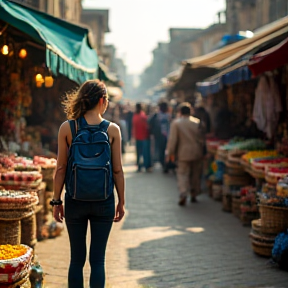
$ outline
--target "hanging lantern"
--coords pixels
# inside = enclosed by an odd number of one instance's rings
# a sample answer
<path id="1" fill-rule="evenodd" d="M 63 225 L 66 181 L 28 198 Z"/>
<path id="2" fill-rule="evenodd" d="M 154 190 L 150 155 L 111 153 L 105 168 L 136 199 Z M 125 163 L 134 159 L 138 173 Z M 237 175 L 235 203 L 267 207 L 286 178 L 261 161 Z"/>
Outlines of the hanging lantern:
<path id="1" fill-rule="evenodd" d="M 1 50 L 1 53 L 4 55 L 8 55 L 9 53 L 9 49 L 8 45 L 4 45 Z"/>
<path id="2" fill-rule="evenodd" d="M 41 87 L 44 81 L 43 77 L 40 73 L 35 76 L 36 83 L 36 87 Z"/>
<path id="3" fill-rule="evenodd" d="M 21 49 L 19 53 L 19 57 L 23 59 L 26 58 L 27 54 L 27 53 L 26 49 L 22 48 L 24 49 Z"/>
<path id="4" fill-rule="evenodd" d="M 47 88 L 51 88 L 53 85 L 54 80 L 52 76 L 45 76 L 45 87 Z"/>

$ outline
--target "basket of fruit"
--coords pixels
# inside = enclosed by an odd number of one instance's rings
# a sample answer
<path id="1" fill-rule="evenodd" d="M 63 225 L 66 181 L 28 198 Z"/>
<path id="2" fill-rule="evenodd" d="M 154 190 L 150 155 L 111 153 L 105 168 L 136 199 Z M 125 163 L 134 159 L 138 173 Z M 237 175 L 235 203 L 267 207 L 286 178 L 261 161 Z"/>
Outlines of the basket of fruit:
<path id="1" fill-rule="evenodd" d="M 0 210 L 15 210 L 19 209 L 20 210 L 25 210 L 33 206 L 38 204 L 39 200 L 37 193 L 37 192 L 32 191 L 32 192 L 23 191 L 7 190 L 0 190 Z"/>
<path id="2" fill-rule="evenodd" d="M 34 157 L 33 161 L 35 165 L 40 165 L 41 167 L 41 172 L 43 176 L 43 180 L 45 181 L 54 179 L 53 178 L 53 176 L 57 161 L 53 158 L 48 158 L 40 156 L 34 156 Z"/>
<path id="3" fill-rule="evenodd" d="M 0 283 L 7 284 L 16 282 L 21 279 L 25 278 L 29 272 L 33 255 L 33 249 L 23 244 L 19 245 L 13 245 L 7 244 L 5 245 L 0 245 Z"/>
<path id="4" fill-rule="evenodd" d="M 11 189 L 16 190 L 27 189 L 31 188 L 32 189 L 36 188 L 41 184 L 42 180 L 42 174 L 38 171 L 7 171 L 9 172 L 1 173 L 1 175 L 0 186 L 4 187 L 6 189 Z"/>

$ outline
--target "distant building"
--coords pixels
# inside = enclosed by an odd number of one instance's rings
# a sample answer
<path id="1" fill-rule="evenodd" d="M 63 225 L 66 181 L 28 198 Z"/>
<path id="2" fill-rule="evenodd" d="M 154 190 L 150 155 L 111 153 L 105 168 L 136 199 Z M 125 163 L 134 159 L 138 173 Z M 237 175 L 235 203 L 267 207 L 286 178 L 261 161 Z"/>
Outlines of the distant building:
<path id="1" fill-rule="evenodd" d="M 80 22 L 80 18 L 82 7 L 81 0 L 13 0 L 13 2 L 16 2 L 21 4 L 49 14 L 54 16 L 71 22 L 78 23 Z"/>
<path id="2" fill-rule="evenodd" d="M 109 20 L 109 10 L 89 9 L 83 9 L 81 15 L 81 22 L 87 25 L 91 28 L 93 35 L 94 40 L 98 55 L 100 56 L 103 54 L 103 50 L 105 43 L 105 33 L 110 32 L 109 25 L 108 26 Z"/>
<path id="3" fill-rule="evenodd" d="M 252 31 L 264 25 L 272 22 L 288 15 L 288 0 L 226 0 L 226 10 L 227 26 L 229 34 L 235 34 L 241 31 L 251 30 Z"/>

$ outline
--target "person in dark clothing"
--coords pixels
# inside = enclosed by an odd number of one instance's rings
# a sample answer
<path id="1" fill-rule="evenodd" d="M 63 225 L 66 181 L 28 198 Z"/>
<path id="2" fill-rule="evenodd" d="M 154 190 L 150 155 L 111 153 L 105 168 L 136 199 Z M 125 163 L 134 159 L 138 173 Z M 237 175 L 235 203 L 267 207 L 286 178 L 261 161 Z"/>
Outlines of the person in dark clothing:
<path id="1" fill-rule="evenodd" d="M 209 114 L 204 107 L 203 101 L 202 98 L 198 98 L 195 103 L 194 107 L 194 111 L 193 116 L 199 119 L 200 119 L 202 126 L 204 130 L 204 134 L 206 134 L 210 133 L 211 129 L 211 123 Z"/>
<path id="2" fill-rule="evenodd" d="M 168 172 L 166 165 L 165 158 L 165 153 L 167 142 L 167 141 L 169 134 L 170 124 L 171 118 L 169 113 L 168 112 L 168 103 L 164 101 L 158 103 L 159 108 L 159 112 L 152 115 L 149 120 L 149 126 L 150 134 L 153 135 L 155 143 L 155 153 L 157 154 L 158 158 L 157 160 L 161 163 L 164 174 Z"/>

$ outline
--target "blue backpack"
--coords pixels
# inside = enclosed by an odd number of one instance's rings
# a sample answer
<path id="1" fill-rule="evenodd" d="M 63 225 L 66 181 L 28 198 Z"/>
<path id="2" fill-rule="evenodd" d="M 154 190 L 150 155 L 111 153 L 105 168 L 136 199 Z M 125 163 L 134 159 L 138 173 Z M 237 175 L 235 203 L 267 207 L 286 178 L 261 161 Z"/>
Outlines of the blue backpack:
<path id="1" fill-rule="evenodd" d="M 78 128 L 76 133 L 76 125 L 75 120 L 69 120 L 70 127 L 72 135 L 72 142 L 69 151 L 67 170 L 66 169 L 65 185 L 67 193 L 75 200 L 90 201 L 101 201 L 105 200 L 113 193 L 114 185 L 111 158 L 111 152 L 109 138 L 107 131 L 110 124 L 108 120 L 104 120 L 98 125 L 88 125 L 84 117 L 81 117 L 76 120 Z"/>

